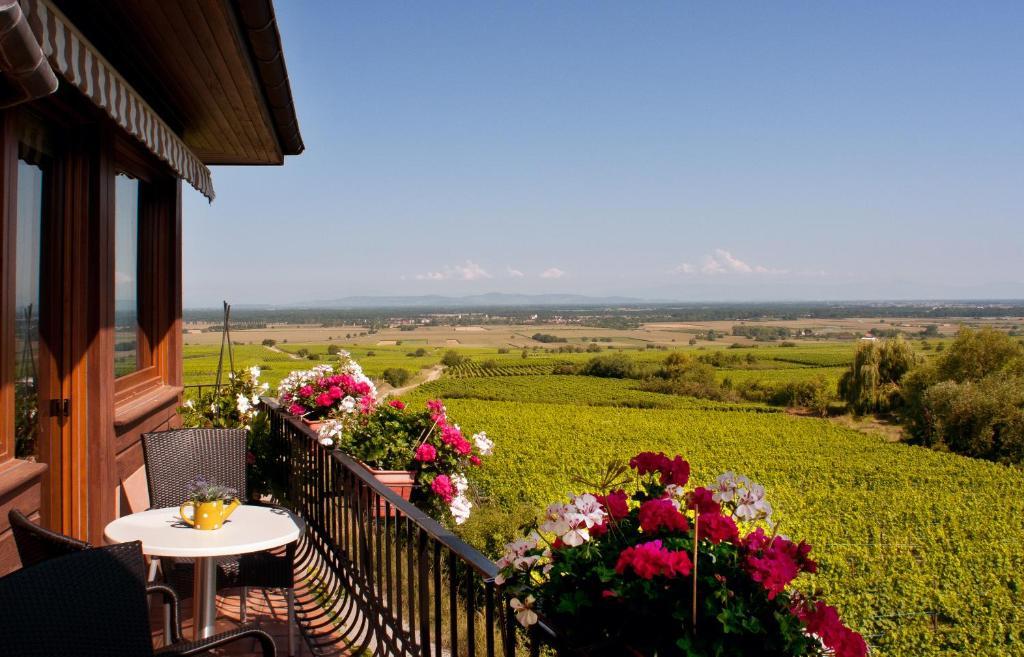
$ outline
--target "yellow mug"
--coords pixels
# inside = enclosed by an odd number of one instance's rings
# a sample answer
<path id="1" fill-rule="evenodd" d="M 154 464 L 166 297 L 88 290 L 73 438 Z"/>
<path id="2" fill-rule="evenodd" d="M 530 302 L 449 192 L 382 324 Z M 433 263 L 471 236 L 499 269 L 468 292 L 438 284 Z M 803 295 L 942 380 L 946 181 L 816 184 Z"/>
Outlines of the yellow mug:
<path id="1" fill-rule="evenodd" d="M 179 512 L 183 521 L 194 528 L 202 530 L 212 530 L 219 529 L 231 514 L 240 504 L 238 498 L 233 498 L 226 506 L 223 500 L 204 502 L 187 501 L 180 506 Z M 191 507 L 193 516 L 186 516 L 185 509 Z"/>

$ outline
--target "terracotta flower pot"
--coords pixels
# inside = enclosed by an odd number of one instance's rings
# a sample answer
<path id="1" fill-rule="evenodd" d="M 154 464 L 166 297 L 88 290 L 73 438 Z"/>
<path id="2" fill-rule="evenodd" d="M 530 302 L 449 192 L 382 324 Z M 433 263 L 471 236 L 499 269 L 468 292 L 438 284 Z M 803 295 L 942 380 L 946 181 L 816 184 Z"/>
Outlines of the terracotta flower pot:
<path id="1" fill-rule="evenodd" d="M 301 421 L 305 424 L 310 427 L 311 430 L 315 432 L 319 432 L 319 429 L 323 426 L 324 422 L 323 420 L 311 420 L 304 417 L 300 417 Z"/>
<path id="2" fill-rule="evenodd" d="M 415 486 L 415 472 L 410 470 L 379 470 L 361 462 L 364 467 L 380 482 L 404 499 L 408 501 Z M 387 502 L 383 499 L 378 499 L 378 516 L 387 515 Z M 395 515 L 396 511 L 392 506 L 390 515 Z"/>

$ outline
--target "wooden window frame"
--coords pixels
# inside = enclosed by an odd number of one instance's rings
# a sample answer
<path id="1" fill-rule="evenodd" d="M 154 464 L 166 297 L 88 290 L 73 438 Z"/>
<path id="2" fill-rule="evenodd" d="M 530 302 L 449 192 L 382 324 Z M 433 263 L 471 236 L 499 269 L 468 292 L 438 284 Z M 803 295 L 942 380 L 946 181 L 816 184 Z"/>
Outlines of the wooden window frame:
<path id="1" fill-rule="evenodd" d="M 167 322 L 172 310 L 159 303 L 166 298 L 166 292 L 159 289 L 159 285 L 173 265 L 166 236 L 173 216 L 175 199 L 167 194 L 166 190 L 177 185 L 176 177 L 150 154 L 142 150 L 123 136 L 115 140 L 113 152 L 115 176 L 122 173 L 139 181 L 138 209 L 137 306 L 139 328 L 137 350 L 140 355 L 141 367 L 136 371 L 114 378 L 115 414 L 120 415 L 131 414 L 129 407 L 133 401 L 157 394 L 170 383 L 168 344 L 166 338 Z"/>

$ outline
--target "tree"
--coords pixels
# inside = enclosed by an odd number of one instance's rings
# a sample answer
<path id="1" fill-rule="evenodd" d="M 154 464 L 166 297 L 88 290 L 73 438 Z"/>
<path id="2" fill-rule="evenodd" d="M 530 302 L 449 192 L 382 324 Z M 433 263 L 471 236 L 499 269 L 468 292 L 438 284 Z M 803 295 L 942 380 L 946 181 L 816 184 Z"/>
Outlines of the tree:
<path id="1" fill-rule="evenodd" d="M 870 341 L 859 344 L 850 368 L 841 376 L 838 387 L 839 396 L 846 401 L 851 410 L 857 415 L 872 412 L 887 412 L 893 410 L 900 402 L 900 384 L 905 374 L 911 370 L 918 362 L 917 357 L 908 343 L 901 336 L 878 342 Z"/>
<path id="2" fill-rule="evenodd" d="M 1020 463 L 1024 458 L 1024 347 L 1009 336 L 993 329 L 974 330 L 962 327 L 953 342 L 932 361 L 917 368 L 906 377 L 902 393 L 904 406 L 902 414 L 907 431 L 917 443 L 934 446 L 944 446 L 953 451 L 971 456 L 1006 462 Z"/>
<path id="3" fill-rule="evenodd" d="M 333 356 L 337 355 L 340 351 L 340 347 L 332 344 L 328 346 L 327 350 L 327 354 Z"/>

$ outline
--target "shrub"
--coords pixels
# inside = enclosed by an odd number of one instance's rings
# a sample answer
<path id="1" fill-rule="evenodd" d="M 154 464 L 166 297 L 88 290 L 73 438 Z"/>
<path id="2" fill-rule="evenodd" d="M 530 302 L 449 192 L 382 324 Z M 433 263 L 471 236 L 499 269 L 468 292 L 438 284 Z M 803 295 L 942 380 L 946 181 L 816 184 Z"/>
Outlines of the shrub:
<path id="1" fill-rule="evenodd" d="M 992 329 L 974 330 L 964 328 L 959 331 L 955 340 L 932 361 L 917 368 L 905 378 L 902 392 L 904 423 L 913 440 L 926 445 L 941 446 L 962 454 L 1004 462 L 1019 463 L 1024 461 L 1024 347 L 1005 334 Z"/>
<path id="2" fill-rule="evenodd" d="M 1024 377 L 1007 377 L 991 376 L 978 381 L 957 382 L 944 380 L 925 391 L 923 406 L 934 434 L 951 450 L 965 455 L 1010 463 L 1020 463 L 1024 458 Z"/>
<path id="3" fill-rule="evenodd" d="M 573 375 L 577 374 L 577 368 L 574 364 L 568 363 L 563 363 L 555 366 L 552 373 L 556 375 Z"/>
<path id="4" fill-rule="evenodd" d="M 327 354 L 333 356 L 338 354 L 341 350 L 339 346 L 333 344 L 328 346 L 327 350 Z"/>
<path id="5" fill-rule="evenodd" d="M 636 363 L 627 356 L 621 353 L 605 354 L 593 357 L 580 369 L 579 374 L 607 378 L 635 378 L 637 371 Z"/>
<path id="6" fill-rule="evenodd" d="M 442 364 L 447 367 L 455 367 L 462 364 L 468 360 L 466 357 L 453 350 L 446 351 L 441 360 Z"/>
<path id="7" fill-rule="evenodd" d="M 537 333 L 532 336 L 533 340 L 544 343 L 563 343 L 567 342 L 567 338 L 559 337 L 554 335 L 541 333 Z"/>
<path id="8" fill-rule="evenodd" d="M 268 338 L 263 340 L 262 341 L 262 346 L 267 347 L 274 347 L 276 344 L 276 340 Z"/>
<path id="9" fill-rule="evenodd" d="M 382 378 L 389 384 L 394 387 L 399 387 L 405 384 L 411 376 L 409 371 L 403 368 L 386 368 L 382 374 Z"/>

